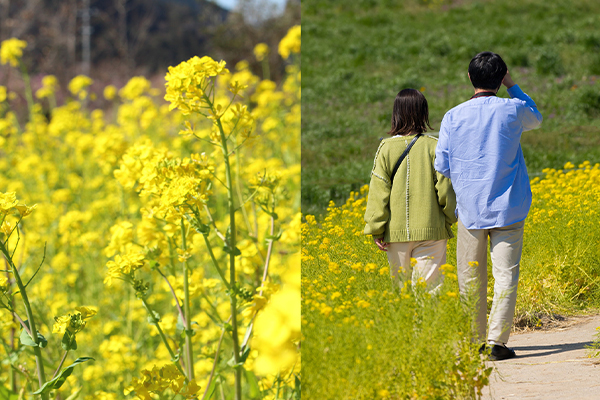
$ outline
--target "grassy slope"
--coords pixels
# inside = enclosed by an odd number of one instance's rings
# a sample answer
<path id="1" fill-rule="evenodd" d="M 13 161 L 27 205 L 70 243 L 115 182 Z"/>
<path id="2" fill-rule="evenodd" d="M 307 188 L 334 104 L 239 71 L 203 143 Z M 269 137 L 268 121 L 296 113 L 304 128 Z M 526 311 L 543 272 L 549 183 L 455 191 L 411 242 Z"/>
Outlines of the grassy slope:
<path id="1" fill-rule="evenodd" d="M 350 191 L 368 182 L 372 162 L 379 140 L 389 128 L 393 99 L 399 90 L 406 87 L 423 88 L 429 103 L 432 126 L 437 129 L 445 112 L 470 97 L 473 92 L 465 72 L 471 57 L 480 51 L 489 50 L 503 55 L 516 82 L 535 100 L 545 119 L 541 129 L 523 134 L 522 144 L 530 174 L 535 175 L 546 167 L 560 168 L 567 161 L 578 163 L 584 160 L 600 163 L 600 40 L 600 33 L 596 28 L 600 22 L 600 3 L 595 0 L 531 0 L 475 1 L 471 0 L 437 1 L 441 6 L 429 7 L 418 0 L 357 0 L 350 2 L 327 0 L 302 0 L 303 76 L 302 91 L 302 208 L 304 213 L 321 213 L 330 198 L 339 203 Z"/>

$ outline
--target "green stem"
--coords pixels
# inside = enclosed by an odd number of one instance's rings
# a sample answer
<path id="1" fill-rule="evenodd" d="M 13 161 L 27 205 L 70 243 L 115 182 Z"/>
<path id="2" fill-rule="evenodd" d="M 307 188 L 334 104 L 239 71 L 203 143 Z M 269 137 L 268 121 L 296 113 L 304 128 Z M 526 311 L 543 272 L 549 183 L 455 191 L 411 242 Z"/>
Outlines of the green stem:
<path id="1" fill-rule="evenodd" d="M 13 325 L 10 331 L 10 352 L 7 351 L 7 353 L 11 354 L 15 352 L 15 339 L 16 331 Z M 10 368 L 10 380 L 11 388 L 15 393 L 17 390 L 16 374 L 14 368 Z M 11 304 L 14 304 L 14 297 L 11 290 L 6 295 L 9 299 Z M 7 267 L 6 273 L 6 277 L 8 282 L 12 281 L 11 280 L 10 274 Z M 13 315 L 13 323 L 15 320 L 15 315 Z"/>
<path id="2" fill-rule="evenodd" d="M 33 106 L 34 104 L 33 99 L 33 95 L 31 87 L 30 78 L 25 67 L 23 63 L 20 63 L 20 68 L 25 87 L 25 95 L 28 106 L 29 114 L 30 118 L 30 122 L 33 122 L 32 113 L 33 115 Z"/>
<path id="3" fill-rule="evenodd" d="M 270 240 L 268 247 L 264 270 L 262 279 L 261 283 L 261 287 L 263 287 L 268 275 L 270 260 L 272 253 L 274 240 Z M 243 341 L 241 348 L 244 349 L 249 341 L 252 333 L 254 321 L 258 313 L 258 311 L 254 313 L 254 314 L 248 328 Z M 273 236 L 274 234 L 274 217 L 271 217 L 270 230 L 270 235 Z M 263 292 L 263 289 L 261 289 L 258 294 L 262 296 Z"/>
<path id="4" fill-rule="evenodd" d="M 216 122 L 219 129 L 221 140 L 221 144 L 225 166 L 227 190 L 228 190 L 228 202 L 230 226 L 230 241 L 228 245 L 230 249 L 229 260 L 229 270 L 230 276 L 229 283 L 233 290 L 230 290 L 231 320 L 234 360 L 236 365 L 240 363 L 240 347 L 238 334 L 237 311 L 236 274 L 236 263 L 235 259 L 236 239 L 235 204 L 234 203 L 234 188 L 232 180 L 232 176 L 226 137 L 220 119 L 217 119 Z M 236 366 L 235 370 L 235 400 L 241 400 L 242 396 L 242 368 Z M 212 108 L 213 103 L 209 103 Z"/>
<path id="5" fill-rule="evenodd" d="M 157 267 L 156 269 L 159 273 L 165 280 L 170 289 L 171 292 L 176 303 L 176 306 L 184 324 L 188 324 L 186 322 L 187 319 L 179 303 L 179 300 L 174 289 L 170 283 L 167 277 L 163 274 L 161 270 Z"/>
<path id="6" fill-rule="evenodd" d="M 57 375 L 62 367 L 66 359 L 67 355 L 69 351 L 70 350 L 66 350 L 54 374 L 53 375 L 52 379 L 54 379 Z"/>
<path id="7" fill-rule="evenodd" d="M 20 277 L 18 270 L 14 264 L 13 260 L 4 244 L 0 240 L 0 248 L 10 266 L 16 283 L 19 289 L 20 294 L 24 303 L 29 324 L 31 338 L 36 345 L 33 348 L 37 366 L 38 378 L 40 388 L 42 387 L 46 380 L 41 349 L 37 344 L 39 344 L 39 340 L 31 306 L 27 294 L 26 289 Z M 49 400 L 49 396 L 47 393 L 41 395 L 43 400 Z"/>
<path id="8" fill-rule="evenodd" d="M 186 258 L 183 262 L 183 274 L 184 292 L 185 338 L 185 350 L 187 374 L 189 380 L 194 380 L 193 352 L 192 343 L 191 318 L 189 288 L 189 268 L 187 260 Z M 186 235 L 186 231 L 183 217 L 181 220 L 182 242 L 183 251 L 187 252 Z"/>
<path id="9" fill-rule="evenodd" d="M 207 235 L 203 235 L 205 242 L 213 263 L 216 269 L 224 284 L 227 288 L 229 290 L 231 290 L 231 287 L 229 283 L 226 278 L 224 273 L 219 266 L 215 256 L 212 249 L 212 246 L 209 241 Z"/>
<path id="10" fill-rule="evenodd" d="M 165 334 L 164 333 L 161 328 L 158 321 L 154 321 L 154 314 L 152 310 L 148 304 L 145 299 L 142 299 L 143 304 L 153 321 L 153 324 L 157 329 L 161 338 L 167 349 L 174 363 L 182 375 L 186 375 L 181 366 L 180 363 L 175 361 L 177 359 L 176 355 L 172 349 Z"/>
<path id="11" fill-rule="evenodd" d="M 269 56 L 268 53 L 262 61 L 263 79 L 264 80 L 270 80 L 270 73 L 269 60 Z"/>
<path id="12" fill-rule="evenodd" d="M 226 330 L 227 329 L 223 328 L 219 340 L 216 351 L 215 359 L 214 360 L 212 369 L 207 383 L 206 384 L 206 388 L 201 400 L 204 400 L 211 385 L 216 369 L 217 363 L 219 358 L 219 354 L 223 338 L 224 338 L 224 334 Z"/>

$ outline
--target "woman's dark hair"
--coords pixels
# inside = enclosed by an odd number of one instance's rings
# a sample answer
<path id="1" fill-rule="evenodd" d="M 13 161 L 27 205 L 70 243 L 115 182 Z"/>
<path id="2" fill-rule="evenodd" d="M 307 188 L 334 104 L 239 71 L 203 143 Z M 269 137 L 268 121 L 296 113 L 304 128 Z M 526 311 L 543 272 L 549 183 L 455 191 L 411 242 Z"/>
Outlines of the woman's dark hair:
<path id="1" fill-rule="evenodd" d="M 499 88 L 507 72 L 507 67 L 505 63 L 499 55 L 488 51 L 477 54 L 470 62 L 468 70 L 472 85 L 477 89 L 492 89 L 494 90 Z"/>
<path id="2" fill-rule="evenodd" d="M 422 133 L 427 132 L 427 127 L 434 129 L 429 125 L 428 104 L 426 98 L 420 91 L 413 89 L 403 89 L 396 96 L 394 103 L 391 125 L 392 127 L 388 134 L 392 136 L 401 135 L 407 135 L 413 133 Z"/>

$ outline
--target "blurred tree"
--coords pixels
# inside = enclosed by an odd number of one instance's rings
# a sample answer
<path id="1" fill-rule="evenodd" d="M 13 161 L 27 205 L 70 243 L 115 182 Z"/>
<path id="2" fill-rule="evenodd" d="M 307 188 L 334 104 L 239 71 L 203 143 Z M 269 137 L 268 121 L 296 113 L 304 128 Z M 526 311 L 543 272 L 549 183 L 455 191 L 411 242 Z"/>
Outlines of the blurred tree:
<path id="1" fill-rule="evenodd" d="M 276 80 L 282 76 L 284 63 L 277 55 L 276 46 L 289 27 L 300 23 L 300 0 L 289 0 L 282 14 L 275 13 L 273 4 L 265 0 L 241 0 L 240 6 L 232 13 L 207 0 L 89 0 L 91 78 L 102 81 L 111 80 L 120 82 L 134 74 L 152 75 L 158 73 L 162 74 L 168 65 L 174 65 L 195 55 L 209 54 L 215 58 L 223 58 L 231 64 L 246 58 L 253 59 L 252 50 L 257 43 L 264 42 L 272 48 L 270 61 L 273 66 L 271 78 Z M 84 71 L 82 60 L 83 41 L 86 31 L 82 23 L 84 15 L 84 0 L 0 0 L 0 41 L 14 36 L 29 42 L 24 60 L 32 74 L 54 74 L 63 82 Z M 256 73 L 260 73 L 260 63 L 251 66 Z"/>

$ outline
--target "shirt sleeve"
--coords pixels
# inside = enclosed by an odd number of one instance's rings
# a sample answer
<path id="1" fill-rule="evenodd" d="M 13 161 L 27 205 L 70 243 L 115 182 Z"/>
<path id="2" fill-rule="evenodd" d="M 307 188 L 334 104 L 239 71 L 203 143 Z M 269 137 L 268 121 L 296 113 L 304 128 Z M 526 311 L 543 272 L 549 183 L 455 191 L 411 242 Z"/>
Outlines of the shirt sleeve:
<path id="1" fill-rule="evenodd" d="M 364 231 L 364 235 L 371 235 L 376 238 L 383 238 L 385 234 L 385 230 L 390 218 L 390 210 L 389 203 L 391 187 L 389 172 L 386 166 L 386 161 L 384 156 L 381 152 L 381 148 L 385 145 L 382 141 L 375 157 L 374 166 L 372 171 L 366 209 L 364 218 L 366 223 Z"/>
<path id="2" fill-rule="evenodd" d="M 524 93 L 518 85 L 515 85 L 506 90 L 511 97 L 512 98 L 516 98 L 523 101 L 525 104 L 521 107 L 518 108 L 518 115 L 525 131 L 537 128 L 541 125 L 543 118 L 534 101 L 528 95 Z"/>
<path id="3" fill-rule="evenodd" d="M 449 118 L 447 113 L 444 117 L 440 126 L 439 136 L 436 148 L 436 154 L 434 166 L 435 170 L 437 171 L 447 178 L 450 178 L 449 154 L 448 141 L 448 132 Z"/>

